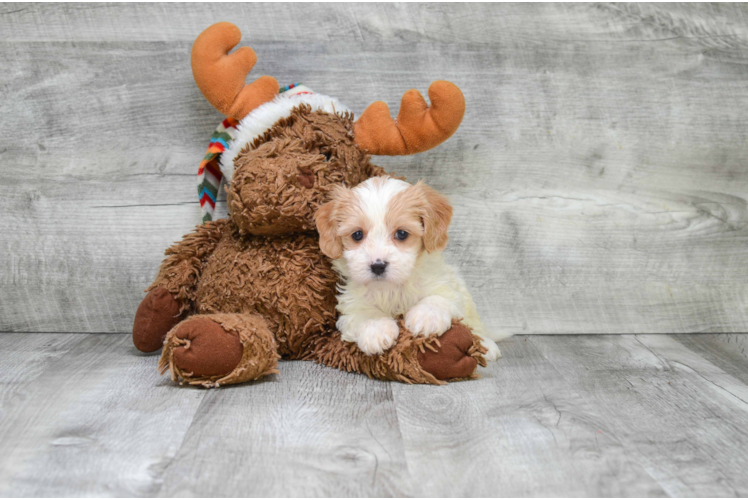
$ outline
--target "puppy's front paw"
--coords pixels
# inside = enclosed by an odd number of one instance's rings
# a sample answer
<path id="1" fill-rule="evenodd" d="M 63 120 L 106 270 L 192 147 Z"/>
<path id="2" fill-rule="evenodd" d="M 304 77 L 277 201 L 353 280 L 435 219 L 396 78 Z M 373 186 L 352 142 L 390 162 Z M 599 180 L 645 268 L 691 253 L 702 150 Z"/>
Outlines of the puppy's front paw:
<path id="1" fill-rule="evenodd" d="M 487 349 L 487 353 L 483 357 L 488 361 L 495 361 L 502 357 L 501 351 L 495 342 L 491 340 L 487 339 L 481 339 L 481 345 Z"/>
<path id="2" fill-rule="evenodd" d="M 433 334 L 441 335 L 451 327 L 452 318 L 449 312 L 444 308 L 432 304 L 424 303 L 420 303 L 410 309 L 405 316 L 405 326 L 415 335 L 420 335 L 427 336 Z"/>
<path id="3" fill-rule="evenodd" d="M 396 321 L 391 318 L 381 318 L 366 321 L 363 326 L 358 336 L 357 344 L 361 350 L 368 355 L 375 355 L 380 354 L 391 347 L 395 342 L 399 334 L 399 327 Z"/>

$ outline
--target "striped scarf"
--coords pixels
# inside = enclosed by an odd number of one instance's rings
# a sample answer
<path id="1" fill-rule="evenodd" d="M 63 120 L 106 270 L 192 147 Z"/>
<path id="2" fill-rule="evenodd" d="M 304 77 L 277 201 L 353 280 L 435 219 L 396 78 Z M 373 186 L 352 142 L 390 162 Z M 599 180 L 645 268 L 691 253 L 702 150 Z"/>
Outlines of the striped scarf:
<path id="1" fill-rule="evenodd" d="M 230 142 L 236 138 L 238 121 L 232 118 L 225 118 L 211 137 L 207 152 L 199 166 L 198 173 L 198 194 L 203 216 L 202 221 L 206 223 L 212 220 L 220 186 L 223 178 L 219 165 L 220 154 L 229 148 Z"/>

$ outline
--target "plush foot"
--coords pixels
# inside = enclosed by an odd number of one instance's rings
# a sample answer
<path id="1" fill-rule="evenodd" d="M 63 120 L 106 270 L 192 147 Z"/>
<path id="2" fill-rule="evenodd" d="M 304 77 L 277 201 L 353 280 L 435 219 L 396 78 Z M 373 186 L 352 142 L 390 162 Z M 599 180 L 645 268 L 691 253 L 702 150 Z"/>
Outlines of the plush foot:
<path id="1" fill-rule="evenodd" d="M 150 291 L 142 301 L 137 310 L 133 327 L 133 342 L 136 348 L 143 352 L 153 352 L 158 350 L 162 347 L 166 334 L 181 321 L 182 317 L 179 305 L 172 295 L 163 287 L 159 287 Z"/>
<path id="2" fill-rule="evenodd" d="M 468 328 L 459 323 L 455 323 L 452 327 L 438 338 L 441 347 L 436 346 L 436 352 L 428 349 L 418 354 L 418 361 L 422 369 L 440 380 L 467 378 L 473 374 L 479 363 L 481 351 L 485 348 L 476 349 L 476 338 Z M 485 361 L 480 364 L 485 365 Z"/>
<path id="3" fill-rule="evenodd" d="M 277 373 L 276 367 L 279 357 L 274 337 L 268 329 L 264 320 L 259 316 L 235 314 L 195 315 L 183 321 L 167 334 L 159 366 L 162 373 L 169 370 L 174 381 L 183 380 L 190 384 L 212 387 L 258 379 L 270 373 Z"/>
<path id="4" fill-rule="evenodd" d="M 199 317 L 181 323 L 175 333 L 175 337 L 182 341 L 173 351 L 173 362 L 183 373 L 190 373 L 196 377 L 209 377 L 225 375 L 233 371 L 242 359 L 243 347 L 237 334 L 225 331 L 221 325 L 205 317 Z"/>

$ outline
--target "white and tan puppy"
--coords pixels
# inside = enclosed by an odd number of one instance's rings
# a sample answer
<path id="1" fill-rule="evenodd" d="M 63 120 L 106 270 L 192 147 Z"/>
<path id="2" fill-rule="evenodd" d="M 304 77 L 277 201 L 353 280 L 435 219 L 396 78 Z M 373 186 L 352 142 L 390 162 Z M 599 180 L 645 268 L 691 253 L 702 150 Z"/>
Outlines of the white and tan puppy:
<path id="1" fill-rule="evenodd" d="M 362 351 L 370 355 L 382 353 L 395 343 L 399 333 L 396 317 L 404 314 L 405 326 L 416 335 L 442 334 L 450 328 L 453 319 L 460 319 L 484 340 L 483 344 L 488 350 L 487 359 L 495 361 L 501 354 L 494 341 L 501 337 L 488 335 L 480 320 L 474 303 L 463 281 L 444 260 L 442 252 L 448 241 L 448 228 L 452 215 L 452 208 L 445 197 L 420 182 L 414 185 L 388 177 L 371 178 L 352 189 L 336 185 L 330 201 L 318 209 L 316 220 L 322 252 L 333 260 L 334 269 L 343 277 L 344 282 L 340 289 L 337 308 L 340 314 L 337 324 L 344 340 L 356 343 Z"/>

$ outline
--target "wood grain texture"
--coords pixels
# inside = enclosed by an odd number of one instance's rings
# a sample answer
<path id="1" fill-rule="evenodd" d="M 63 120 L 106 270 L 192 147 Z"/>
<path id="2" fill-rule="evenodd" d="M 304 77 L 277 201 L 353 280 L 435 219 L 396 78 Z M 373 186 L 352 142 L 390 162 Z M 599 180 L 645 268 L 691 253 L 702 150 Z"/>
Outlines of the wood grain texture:
<path id="1" fill-rule="evenodd" d="M 524 336 L 502 343 L 503 359 L 481 371 L 482 379 L 465 383 L 454 383 L 437 391 L 421 386 L 392 385 L 412 481 L 419 486 L 417 496 L 546 497 L 560 496 L 583 497 L 635 496 L 639 497 L 666 496 L 665 492 L 640 463 L 632 459 L 615 428 L 588 399 L 587 394 L 565 379 Z"/>
<path id="2" fill-rule="evenodd" d="M 200 221 L 195 189 L 195 168 L 220 117 L 203 99 L 192 80 L 188 55 L 194 37 L 211 22 L 229 19 L 240 26 L 260 58 L 252 76 L 269 73 L 282 82 L 303 81 L 315 90 L 337 96 L 357 112 L 379 98 L 396 110 L 404 90 L 414 87 L 424 92 L 433 79 L 456 81 L 466 95 L 467 111 L 461 129 L 440 148 L 410 158 L 376 158 L 376 162 L 413 180 L 421 178 L 450 196 L 456 208 L 448 255 L 465 277 L 488 327 L 518 333 L 748 332 L 748 168 L 748 116 L 742 111 L 748 107 L 748 28 L 745 4 L 695 5 L 629 4 L 389 4 L 283 5 L 9 4 L 0 6 L 0 160 L 4 173 L 0 241 L 5 258 L 0 263 L 0 332 L 126 332 L 166 247 Z"/>
<path id="3" fill-rule="evenodd" d="M 326 497 L 373 496 L 377 497 L 406 496 L 410 490 L 405 459 L 390 384 L 372 380 L 360 375 L 345 373 L 308 362 L 281 362 L 280 374 L 237 391 L 231 387 L 209 392 L 202 404 L 177 457 L 166 471 L 160 496 L 236 496 L 268 497 L 276 495 Z"/>
<path id="4" fill-rule="evenodd" d="M 157 357 L 138 354 L 127 335 L 25 334 L 2 334 L 0 344 L 13 347 L 0 349 L 0 373 L 3 381 L 0 402 L 0 496 L 152 496 L 158 491 L 163 473 L 180 445 L 206 392 L 191 388 L 176 389 L 166 378 L 159 377 L 155 368 Z"/>
<path id="5" fill-rule="evenodd" d="M 624 451 L 655 479 L 669 496 L 745 496 L 748 492 L 748 478 L 744 473 L 748 457 L 748 387 L 669 336 L 644 335 L 626 336 L 575 337 L 573 343 L 549 336 L 537 337 L 530 340 L 567 381 L 572 382 L 585 393 L 605 421 L 616 429 L 616 434 L 625 444 Z"/>
<path id="6" fill-rule="evenodd" d="M 704 358 L 720 368 L 725 372 L 747 384 L 748 378 L 745 368 L 748 363 L 748 336 L 741 334 L 719 334 L 711 335 L 689 334 L 682 334 L 674 337 L 681 343 L 691 350 L 696 351 Z"/>
<path id="7" fill-rule="evenodd" d="M 748 492 L 748 367 L 714 351 L 719 335 L 519 335 L 503 342 L 504 359 L 480 370 L 482 379 L 439 387 L 375 381 L 307 362 L 280 362 L 280 373 L 259 382 L 212 390 L 178 386 L 155 372 L 156 357 L 136 354 L 126 334 L 0 334 L 0 496 L 124 497 L 219 496 L 489 496 L 636 496 L 745 496 Z"/>
<path id="8" fill-rule="evenodd" d="M 599 4 L 588 6 L 568 4 L 508 4 L 500 6 L 467 4 L 458 8 L 433 4 L 381 4 L 299 5 L 289 9 L 281 9 L 271 4 L 216 3 L 186 7 L 181 5 L 97 4 L 73 4 L 55 7 L 32 4 L 4 5 L 0 14 L 14 17 L 0 36 L 2 41 L 64 41 L 72 39 L 83 41 L 193 41 L 197 32 L 218 21 L 229 19 L 236 23 L 245 23 L 254 40 L 269 41 L 420 41 L 489 43 L 495 40 L 521 39 L 528 41 L 543 39 L 565 42 L 606 42 L 603 32 L 618 41 L 660 41 L 667 36 L 690 39 L 695 43 L 723 47 L 733 46 L 739 37 L 748 35 L 744 10 L 738 5 L 679 5 L 664 7 L 648 4 Z M 611 26 L 596 26 L 593 21 L 614 20 L 619 23 Z"/>

